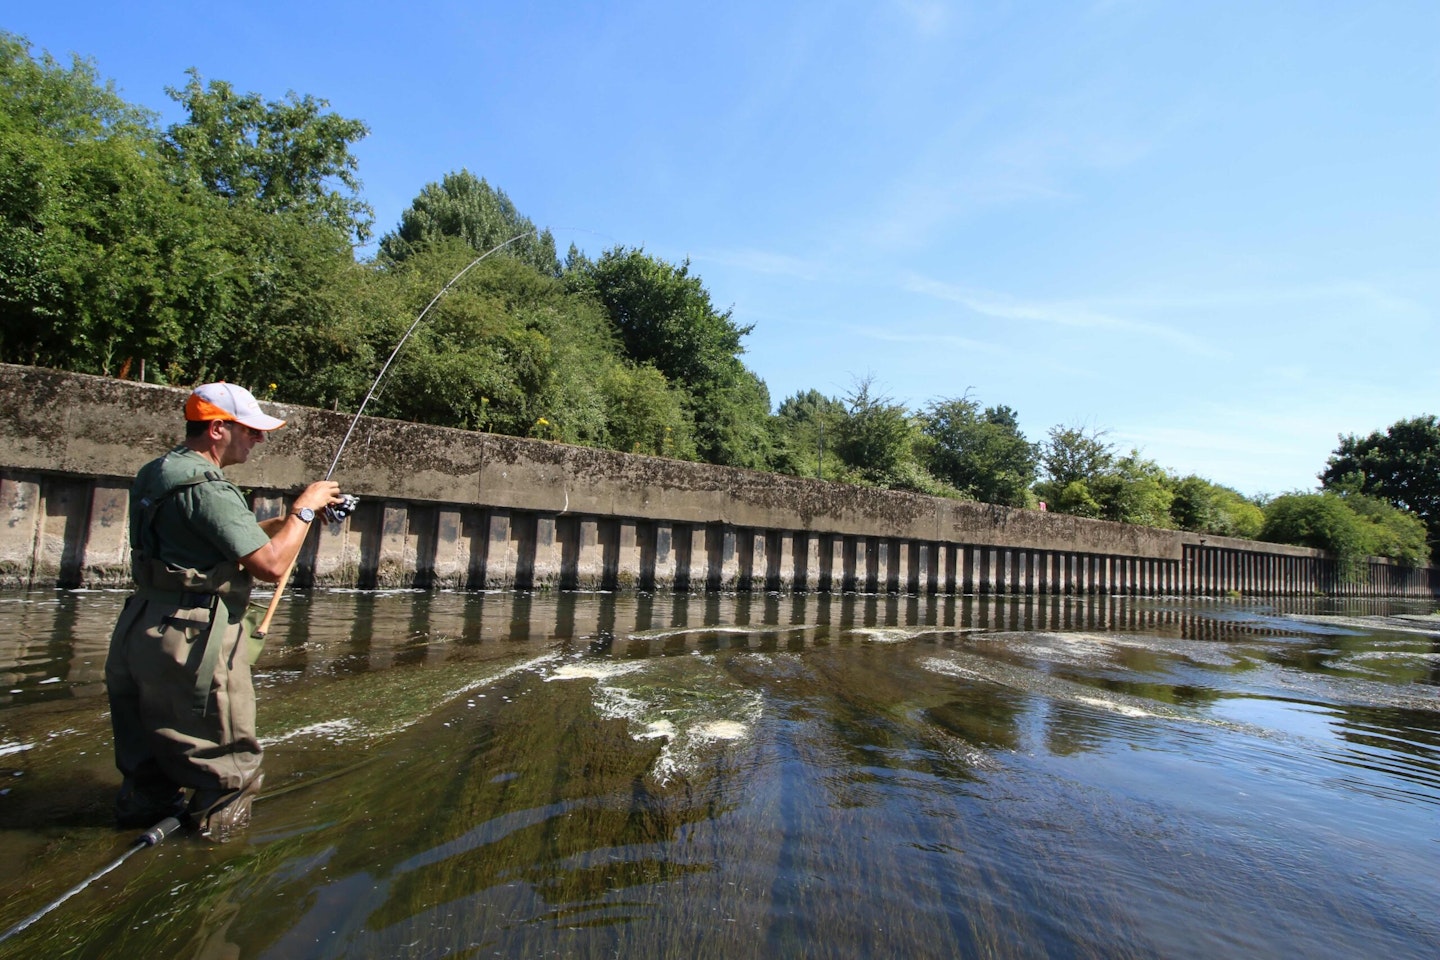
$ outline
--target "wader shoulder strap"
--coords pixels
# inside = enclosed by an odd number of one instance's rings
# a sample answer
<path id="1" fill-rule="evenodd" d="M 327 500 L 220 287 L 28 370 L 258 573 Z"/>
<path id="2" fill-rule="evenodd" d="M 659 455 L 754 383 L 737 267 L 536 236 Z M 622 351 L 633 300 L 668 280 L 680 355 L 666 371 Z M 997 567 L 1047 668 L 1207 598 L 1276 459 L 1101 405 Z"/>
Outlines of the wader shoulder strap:
<path id="1" fill-rule="evenodd" d="M 154 496 L 142 498 L 140 502 L 140 513 L 138 527 L 138 536 L 135 542 L 142 554 L 150 556 L 159 556 L 153 540 L 153 525 L 160 507 L 181 491 L 202 483 L 213 482 L 229 482 L 220 470 L 206 469 L 178 481 Z"/>
<path id="2" fill-rule="evenodd" d="M 192 708 L 198 716 L 204 717 L 207 712 L 211 688 L 225 634 L 229 624 L 228 604 L 217 594 L 214 599 L 209 629 L 204 641 L 205 647 L 192 695 Z"/>

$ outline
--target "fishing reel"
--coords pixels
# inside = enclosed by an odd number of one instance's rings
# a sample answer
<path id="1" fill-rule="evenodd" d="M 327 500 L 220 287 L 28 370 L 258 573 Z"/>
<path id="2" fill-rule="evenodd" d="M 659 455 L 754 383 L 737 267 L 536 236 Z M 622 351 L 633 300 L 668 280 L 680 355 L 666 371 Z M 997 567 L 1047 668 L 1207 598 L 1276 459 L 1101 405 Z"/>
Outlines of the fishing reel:
<path id="1" fill-rule="evenodd" d="M 360 497 L 350 494 L 342 494 L 341 503 L 327 505 L 323 511 L 323 515 L 327 521 L 333 524 L 338 524 L 353 513 L 358 506 Z"/>

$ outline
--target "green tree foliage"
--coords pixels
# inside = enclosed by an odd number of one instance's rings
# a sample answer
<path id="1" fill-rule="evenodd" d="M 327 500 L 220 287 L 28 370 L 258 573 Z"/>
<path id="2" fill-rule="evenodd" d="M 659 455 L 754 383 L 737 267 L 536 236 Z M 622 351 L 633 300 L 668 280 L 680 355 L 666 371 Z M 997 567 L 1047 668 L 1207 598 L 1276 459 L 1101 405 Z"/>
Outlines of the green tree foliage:
<path id="1" fill-rule="evenodd" d="M 1428 530 L 1420 518 L 1383 500 L 1361 494 L 1343 495 L 1344 502 L 1367 525 L 1368 541 L 1365 546 L 1368 555 L 1388 558 L 1408 566 L 1419 566 L 1429 563 Z"/>
<path id="2" fill-rule="evenodd" d="M 648 364 L 637 366 L 626 363 L 615 363 L 609 368 L 602 385 L 609 415 L 606 446 L 625 452 L 694 460 L 696 456 L 690 415 L 683 402 L 683 393 L 675 389 L 658 370 Z"/>
<path id="3" fill-rule="evenodd" d="M 1130 454 L 1115 461 L 1113 467 L 1091 481 L 1090 486 L 1094 496 L 1101 506 L 1101 518 L 1109 520 L 1168 529 L 1172 524 L 1170 511 L 1173 499 L 1172 480 L 1165 470 L 1152 460 L 1143 458 L 1133 449 Z"/>
<path id="4" fill-rule="evenodd" d="M 1383 432 L 1376 431 L 1365 437 L 1343 436 L 1320 477 L 1323 487 L 1330 490 L 1351 490 L 1384 500 L 1417 516 L 1428 527 L 1430 543 L 1440 542 L 1440 423 L 1432 414 L 1395 422 Z"/>
<path id="5" fill-rule="evenodd" d="M 820 479 L 833 479 L 840 476 L 845 467 L 834 451 L 840 425 L 848 415 L 844 403 L 838 399 L 825 396 L 815 389 L 798 392 L 779 405 L 772 423 L 775 440 L 774 469 L 783 473 Z"/>
<path id="6" fill-rule="evenodd" d="M 516 259 L 497 257 L 482 262 L 438 302 L 405 345 L 372 407 L 379 414 L 435 424 L 583 443 L 605 443 L 608 418 L 605 386 L 610 367 L 617 362 L 605 315 L 589 299 L 569 294 L 559 281 Z M 373 332 L 372 354 L 386 357 L 414 319 L 455 274 L 473 260 L 473 249 L 459 239 L 448 239 L 432 245 L 382 272 L 389 282 L 397 285 L 406 308 Z"/>
<path id="7" fill-rule="evenodd" d="M 847 417 L 838 425 L 835 451 L 846 467 L 845 479 L 866 485 L 905 490 L 939 496 L 960 497 L 961 493 L 928 472 L 916 452 L 924 440 L 920 423 L 908 413 L 905 407 L 874 391 L 873 379 L 867 378 L 857 382 L 846 397 Z"/>
<path id="8" fill-rule="evenodd" d="M 1036 497 L 1052 511 L 1095 519 L 1103 517 L 1104 509 L 1091 487 L 1098 478 L 1112 470 L 1116 458 L 1112 446 L 1103 440 L 1104 432 L 1077 426 L 1057 426 L 1051 428 L 1039 449 L 1040 463 L 1046 478 L 1033 487 Z"/>
<path id="9" fill-rule="evenodd" d="M 1052 510 L 1079 516 L 1165 528 L 1173 526 L 1171 509 L 1175 494 L 1175 481 L 1162 467 L 1133 450 L 1126 456 L 1118 456 L 1111 445 L 1104 440 L 1104 431 L 1058 426 L 1050 430 L 1040 454 L 1047 478 L 1035 486 L 1035 494 Z"/>
<path id="10" fill-rule="evenodd" d="M 230 309 L 210 311 L 200 333 L 184 340 L 185 356 L 169 378 L 177 382 L 209 380 L 219 376 L 247 384 L 276 384 L 276 398 L 316 406 L 355 410 L 389 349 L 375 342 L 376 331 L 389 330 L 391 321 L 406 310 L 395 288 L 375 271 L 355 262 L 345 238 L 331 227 L 297 218 L 250 211 L 230 211 L 223 236 L 235 263 L 244 266 L 231 274 L 236 305 Z"/>
<path id="11" fill-rule="evenodd" d="M 77 59 L 67 69 L 47 55 L 34 60 L 24 40 L 0 33 L 0 359 L 98 373 L 115 373 L 148 356 L 152 369 L 169 365 L 178 342 L 195 327 L 197 314 L 225 306 L 229 257 L 211 241 L 210 211 L 189 201 L 169 183 L 146 112 L 130 107 L 97 78 L 93 63 Z"/>
<path id="12" fill-rule="evenodd" d="M 399 262 L 443 238 L 460 238 L 479 254 L 519 237 L 505 246 L 503 253 L 526 262 L 544 274 L 557 277 L 560 273 L 553 237 L 549 230 L 538 230 L 531 220 L 521 215 L 504 191 L 492 188 L 486 181 L 462 169 L 445 175 L 440 182 L 427 184 L 402 214 L 400 226 L 380 239 L 381 259 Z"/>
<path id="13" fill-rule="evenodd" d="M 1264 514 L 1260 506 L 1233 489 L 1212 483 L 1200 477 L 1191 475 L 1177 481 L 1174 485 L 1171 518 L 1175 527 L 1184 530 L 1248 539 L 1256 539 L 1264 525 Z"/>
<path id="14" fill-rule="evenodd" d="M 1005 405 L 982 410 L 975 401 L 962 397 L 934 402 L 927 408 L 922 431 L 932 442 L 926 459 L 929 470 L 934 476 L 972 497 L 983 502 L 1020 507 L 1030 502 L 1030 486 L 1035 482 L 1039 454 L 1037 446 L 1028 442 L 1020 431 L 1016 412 Z"/>
<path id="15" fill-rule="evenodd" d="M 742 351 L 741 340 L 752 328 L 736 326 L 729 313 L 715 310 L 699 276 L 691 275 L 688 261 L 676 266 L 645 254 L 643 250 L 621 247 L 610 249 L 573 281 L 582 289 L 590 289 L 606 309 L 619 336 L 626 356 L 637 363 L 650 363 L 672 382 L 694 386 L 730 375 L 729 365 Z"/>
<path id="16" fill-rule="evenodd" d="M 706 462 L 757 469 L 768 468 L 772 454 L 769 396 L 764 384 L 740 363 L 741 340 L 751 329 L 734 324 L 729 311 L 717 311 L 699 277 L 691 274 L 688 261 L 677 266 L 624 246 L 610 249 L 594 262 L 572 251 L 565 283 L 578 293 L 593 296 L 606 310 L 628 361 L 636 365 L 651 365 L 686 394 L 686 405 L 693 419 L 697 454 Z"/>
<path id="17" fill-rule="evenodd" d="M 364 122 L 325 112 L 329 102 L 307 95 L 302 97 L 290 92 L 284 101 L 265 101 L 256 93 L 239 94 L 225 80 L 203 84 L 198 71 L 191 69 L 184 88 L 167 88 L 167 93 L 189 113 L 187 121 L 170 126 L 163 142 L 181 182 L 195 185 L 236 205 L 252 205 L 264 213 L 288 213 L 326 224 L 362 244 L 370 235 L 374 212 L 359 196 L 358 166 L 350 147 L 370 132 Z"/>
<path id="18" fill-rule="evenodd" d="M 1095 498 L 1088 481 L 1076 479 L 1058 488 L 1053 485 L 1047 485 L 1043 493 L 1046 505 L 1055 512 L 1093 519 L 1101 519 L 1105 507 Z"/>
<path id="19" fill-rule="evenodd" d="M 1318 493 L 1292 493 L 1275 498 L 1265 507 L 1265 523 L 1259 538 L 1271 542 L 1289 543 L 1328 551 L 1333 554 L 1341 568 L 1342 575 L 1354 579 L 1364 579 L 1366 557 L 1386 557 L 1408 565 L 1419 565 L 1428 562 L 1424 525 L 1415 517 L 1377 499 L 1358 494 L 1341 494 L 1334 491 L 1323 491 Z"/>
<path id="20" fill-rule="evenodd" d="M 345 297 L 364 282 L 347 240 L 364 232 L 363 204 L 328 188 L 331 177 L 355 187 L 347 138 L 363 133 L 363 126 L 318 113 L 323 102 L 292 97 L 288 104 L 263 105 L 255 95 L 236 99 L 224 84 L 203 92 L 194 76 L 183 97 L 193 116 L 161 137 L 150 114 L 126 105 L 84 60 L 64 69 L 49 56 L 33 59 L 24 41 L 0 36 L 0 272 L 0 356 L 7 360 L 119 375 L 182 383 L 222 377 L 259 384 L 281 383 L 281 396 L 306 400 L 315 386 L 337 395 L 348 371 L 333 365 L 348 356 L 358 334 Z"/>
<path id="21" fill-rule="evenodd" d="M 1358 574 L 1368 553 L 1366 532 L 1358 516 L 1346 506 L 1340 497 L 1332 493 L 1292 493 L 1277 497 L 1267 505 L 1265 523 L 1260 535 L 1260 540 L 1298 545 L 1329 551 L 1336 559 L 1344 576 L 1353 578 Z"/>
<path id="22" fill-rule="evenodd" d="M 1113 447 L 1104 440 L 1104 431 L 1089 429 L 1082 426 L 1056 426 L 1051 429 L 1040 450 L 1041 464 L 1047 479 L 1059 490 L 1075 480 L 1087 480 L 1110 470 L 1115 459 Z"/>

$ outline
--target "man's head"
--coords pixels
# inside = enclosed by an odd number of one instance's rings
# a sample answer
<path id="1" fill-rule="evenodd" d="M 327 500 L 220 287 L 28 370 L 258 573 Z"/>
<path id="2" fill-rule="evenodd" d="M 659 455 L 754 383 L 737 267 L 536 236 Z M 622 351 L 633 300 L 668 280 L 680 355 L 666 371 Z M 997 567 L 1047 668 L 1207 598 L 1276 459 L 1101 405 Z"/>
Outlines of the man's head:
<path id="1" fill-rule="evenodd" d="M 263 441 L 266 433 L 284 425 L 285 421 L 270 416 L 262 412 L 257 401 L 248 390 L 233 384 L 218 382 L 198 386 L 186 400 L 187 445 L 212 459 L 221 467 L 245 462 L 255 444 Z"/>

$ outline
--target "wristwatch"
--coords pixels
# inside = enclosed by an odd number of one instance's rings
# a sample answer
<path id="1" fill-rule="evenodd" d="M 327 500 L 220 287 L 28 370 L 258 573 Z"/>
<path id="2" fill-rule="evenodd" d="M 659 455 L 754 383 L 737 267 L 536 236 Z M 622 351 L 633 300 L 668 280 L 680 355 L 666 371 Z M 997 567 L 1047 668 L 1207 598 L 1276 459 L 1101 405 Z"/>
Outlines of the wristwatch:
<path id="1" fill-rule="evenodd" d="M 311 524 L 315 516 L 313 509 L 306 507 L 302 507 L 294 511 L 293 515 L 298 517 L 301 521 L 307 524 Z"/>

